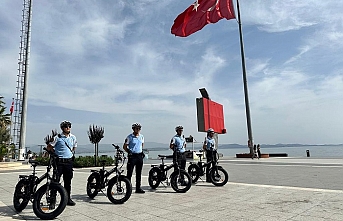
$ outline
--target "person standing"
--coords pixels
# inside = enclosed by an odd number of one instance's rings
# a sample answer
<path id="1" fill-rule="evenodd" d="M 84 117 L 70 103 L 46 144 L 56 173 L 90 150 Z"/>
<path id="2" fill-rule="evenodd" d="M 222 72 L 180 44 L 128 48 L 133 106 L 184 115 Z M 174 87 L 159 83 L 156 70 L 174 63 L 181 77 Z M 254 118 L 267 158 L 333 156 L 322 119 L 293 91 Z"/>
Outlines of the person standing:
<path id="1" fill-rule="evenodd" d="M 216 151 L 215 147 L 214 130 L 211 128 L 210 127 L 207 131 L 207 135 L 205 138 L 204 145 L 203 143 L 203 148 L 206 152 L 207 165 L 206 168 L 206 182 L 211 182 L 209 175 L 209 171 L 211 167 L 215 165 L 215 163 L 213 159 L 214 156 L 215 158 Z M 210 162 L 212 162 L 212 166 L 211 164 Z"/>
<path id="2" fill-rule="evenodd" d="M 260 159 L 261 155 L 260 144 L 258 144 L 257 147 L 257 152 Z"/>
<path id="3" fill-rule="evenodd" d="M 259 156 L 256 144 L 254 144 L 253 150 L 253 154 L 252 159 L 257 158 L 259 159 Z"/>
<path id="4" fill-rule="evenodd" d="M 71 183 L 73 176 L 73 158 L 77 145 L 77 140 L 75 135 L 71 134 L 71 122 L 65 120 L 60 123 L 60 127 L 62 131 L 62 133 L 55 136 L 52 141 L 48 145 L 48 150 L 53 150 L 59 158 L 57 162 L 58 180 L 63 176 L 64 186 L 68 194 L 68 201 L 67 205 L 74 206 L 75 202 L 71 198 Z"/>
<path id="5" fill-rule="evenodd" d="M 183 126 L 177 126 L 175 129 L 176 133 L 177 134 L 173 136 L 170 143 L 170 149 L 174 150 L 173 151 L 173 159 L 174 163 L 177 162 L 180 168 L 184 170 L 185 170 L 186 164 L 186 157 L 185 153 L 186 147 L 186 142 L 183 136 L 182 137 L 183 130 Z"/>
<path id="6" fill-rule="evenodd" d="M 144 156 L 143 152 L 144 140 L 144 136 L 140 133 L 141 129 L 141 125 L 138 123 L 134 123 L 132 126 L 133 133 L 132 133 L 127 136 L 123 145 L 123 149 L 128 153 L 127 174 L 127 178 L 131 181 L 131 179 L 134 167 L 135 167 L 136 171 L 136 193 L 145 193 L 145 192 L 141 187 L 141 177 L 143 165 L 143 160 Z"/>

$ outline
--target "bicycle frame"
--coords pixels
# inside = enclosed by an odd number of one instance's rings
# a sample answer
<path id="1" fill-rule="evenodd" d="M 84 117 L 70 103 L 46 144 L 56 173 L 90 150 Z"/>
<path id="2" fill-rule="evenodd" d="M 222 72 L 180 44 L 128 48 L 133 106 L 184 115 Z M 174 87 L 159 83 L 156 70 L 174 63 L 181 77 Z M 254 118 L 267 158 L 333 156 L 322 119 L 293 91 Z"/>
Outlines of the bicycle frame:
<path id="1" fill-rule="evenodd" d="M 117 151 L 115 157 L 115 164 L 113 168 L 111 170 L 107 171 L 105 168 L 105 162 L 102 163 L 102 168 L 99 170 L 91 170 L 91 173 L 99 173 L 100 177 L 100 186 L 102 189 L 106 187 L 108 183 L 109 179 L 108 178 L 111 174 L 115 173 L 117 177 L 119 174 L 119 176 L 124 172 L 121 169 L 123 166 L 125 162 L 126 158 L 123 151 L 119 149 L 119 146 L 112 144 L 116 149 Z M 118 160 L 122 160 L 122 164 L 119 166 Z"/>
<path id="2" fill-rule="evenodd" d="M 159 165 L 151 165 L 152 168 L 155 167 L 160 169 L 161 175 L 160 173 L 161 182 L 166 181 L 167 179 L 168 171 L 172 168 L 174 168 L 174 171 L 178 171 L 179 170 L 179 166 L 178 165 L 177 160 L 171 164 L 170 165 L 166 165 L 164 162 L 164 160 L 166 156 L 162 155 L 158 155 L 162 161 L 163 162 Z M 169 182 L 167 182 L 167 185 L 169 185 Z"/>
<path id="3" fill-rule="evenodd" d="M 57 157 L 53 155 L 54 153 L 50 151 L 49 150 L 50 157 L 46 172 L 44 174 L 39 177 L 36 174 L 36 166 L 38 165 L 36 161 L 30 160 L 29 161 L 33 168 L 33 171 L 31 175 L 19 175 L 19 180 L 23 180 L 24 179 L 29 181 L 29 196 L 28 196 L 30 201 L 32 202 L 33 198 L 34 195 L 37 190 L 38 185 L 45 179 L 47 179 L 47 184 L 49 184 L 52 182 L 57 182 L 58 176 L 56 161 Z M 53 167 L 53 175 L 51 178 L 50 173 L 51 167 Z M 46 148 L 43 149 L 47 150 Z"/>
<path id="4" fill-rule="evenodd" d="M 216 150 L 212 150 L 212 157 L 211 161 L 207 162 L 202 161 L 202 154 L 197 156 L 199 156 L 199 161 L 195 163 L 196 162 L 190 162 L 191 165 L 197 165 L 200 170 L 199 171 L 199 176 L 204 176 L 206 173 L 206 169 L 209 164 L 210 166 L 209 170 L 210 170 L 214 167 L 218 165 L 218 161 L 215 155 L 217 152 Z M 202 152 L 201 150 L 200 152 Z"/>

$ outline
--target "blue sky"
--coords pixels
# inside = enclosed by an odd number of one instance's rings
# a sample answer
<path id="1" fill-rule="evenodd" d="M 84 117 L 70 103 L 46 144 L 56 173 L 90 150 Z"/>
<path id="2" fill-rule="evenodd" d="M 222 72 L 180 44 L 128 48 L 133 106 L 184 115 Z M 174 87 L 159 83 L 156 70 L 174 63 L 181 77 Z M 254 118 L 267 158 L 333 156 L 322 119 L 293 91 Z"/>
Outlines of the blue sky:
<path id="1" fill-rule="evenodd" d="M 61 121 L 68 118 L 73 124 L 72 132 L 77 136 L 80 145 L 89 143 L 87 132 L 90 123 L 105 127 L 105 136 L 102 143 L 122 143 L 131 130 L 131 123 L 139 122 L 143 125 L 142 133 L 147 141 L 167 143 L 174 134 L 175 125 L 184 125 L 184 135 L 193 135 L 197 141 L 202 141 L 205 135 L 197 131 L 195 99 L 201 96 L 198 89 L 205 86 L 211 99 L 224 105 L 226 134 L 219 136 L 219 142 L 246 144 L 248 138 L 246 123 L 238 27 L 237 20 L 221 20 L 217 23 L 208 25 L 186 38 L 176 37 L 169 32 L 175 17 L 192 4 L 193 0 L 174 1 L 170 0 L 100 0 L 96 1 L 88 0 L 35 0 L 33 3 L 29 85 L 26 145 L 43 144 L 43 138 L 53 129 L 58 129 Z M 240 0 L 253 136 L 255 143 L 274 144 L 279 143 L 334 144 L 342 143 L 343 104 L 343 2 L 331 0 L 324 1 L 312 0 L 304 1 L 258 0 L 254 1 Z M 5 97 L 9 109 L 11 98 L 15 97 L 19 51 L 22 0 L 2 0 L 0 6 L 0 94 Z"/>

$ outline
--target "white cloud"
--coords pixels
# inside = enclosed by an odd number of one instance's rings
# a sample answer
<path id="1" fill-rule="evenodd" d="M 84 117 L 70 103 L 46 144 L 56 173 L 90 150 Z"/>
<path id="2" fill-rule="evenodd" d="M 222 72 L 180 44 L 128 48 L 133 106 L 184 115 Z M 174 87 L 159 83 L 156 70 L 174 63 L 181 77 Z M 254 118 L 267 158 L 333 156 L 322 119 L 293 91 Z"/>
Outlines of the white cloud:
<path id="1" fill-rule="evenodd" d="M 319 1 L 315 0 L 303 1 L 292 0 L 288 1 L 276 0 L 260 0 L 256 1 L 241 1 L 241 11 L 243 19 L 246 23 L 256 25 L 262 30 L 270 32 L 281 32 L 293 30 L 299 30 L 299 29 L 329 22 L 337 17 L 342 18 L 340 10 L 343 7 L 342 2 L 338 2 L 333 0 L 325 1 Z"/>

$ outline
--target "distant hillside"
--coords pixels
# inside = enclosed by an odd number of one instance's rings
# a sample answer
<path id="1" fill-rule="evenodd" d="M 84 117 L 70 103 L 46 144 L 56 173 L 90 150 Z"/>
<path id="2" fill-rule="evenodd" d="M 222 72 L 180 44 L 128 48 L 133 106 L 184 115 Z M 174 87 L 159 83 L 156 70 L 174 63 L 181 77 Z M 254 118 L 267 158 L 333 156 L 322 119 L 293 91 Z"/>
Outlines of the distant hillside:
<path id="1" fill-rule="evenodd" d="M 147 142 L 145 143 L 144 144 L 144 148 L 147 149 L 167 149 L 169 145 L 160 143 L 152 142 Z M 84 145 L 79 145 L 77 149 L 77 153 L 85 153 L 94 152 L 94 145 L 92 144 L 88 144 Z M 114 151 L 114 147 L 110 144 L 101 144 L 100 142 L 99 147 L 99 151 L 100 153 L 105 152 L 112 152 Z M 119 144 L 116 145 L 118 145 L 122 148 L 123 143 Z"/>
<path id="2" fill-rule="evenodd" d="M 264 148 L 270 148 L 287 147 L 293 147 L 310 146 L 343 146 L 343 144 L 284 144 L 278 143 L 280 144 L 259 144 Z M 220 144 L 219 147 L 220 148 L 224 149 L 237 148 L 247 148 L 247 145 L 233 144 Z"/>

